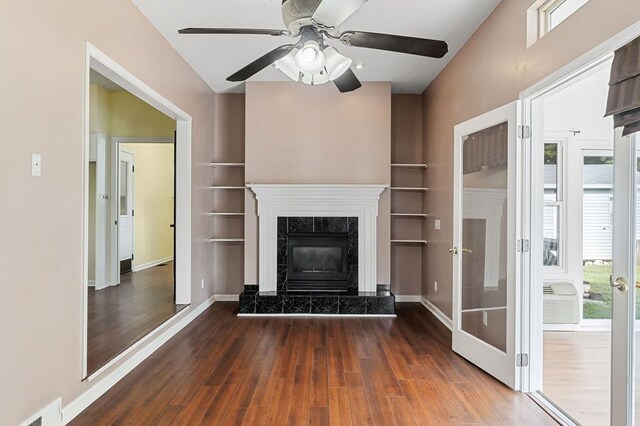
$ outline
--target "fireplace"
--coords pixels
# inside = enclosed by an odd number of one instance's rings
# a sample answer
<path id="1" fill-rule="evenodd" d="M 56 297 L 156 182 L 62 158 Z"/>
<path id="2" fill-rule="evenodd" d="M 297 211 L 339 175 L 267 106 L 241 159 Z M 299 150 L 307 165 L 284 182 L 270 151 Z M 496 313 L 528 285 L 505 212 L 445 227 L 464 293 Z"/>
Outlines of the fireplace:
<path id="1" fill-rule="evenodd" d="M 358 292 L 358 217 L 278 217 L 277 246 L 277 292 Z"/>
<path id="2" fill-rule="evenodd" d="M 316 233 L 292 233 L 288 235 L 288 245 L 287 280 L 286 287 L 287 291 L 347 291 L 348 277 L 348 265 L 347 261 L 348 245 L 348 233 L 344 232 L 338 233 L 318 232 Z"/>

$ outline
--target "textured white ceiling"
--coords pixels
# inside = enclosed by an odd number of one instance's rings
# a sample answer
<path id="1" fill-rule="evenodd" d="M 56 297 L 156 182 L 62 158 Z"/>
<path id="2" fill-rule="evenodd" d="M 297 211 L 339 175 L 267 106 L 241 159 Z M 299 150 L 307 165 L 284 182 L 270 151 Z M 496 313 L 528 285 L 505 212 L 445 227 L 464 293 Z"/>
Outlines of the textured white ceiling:
<path id="1" fill-rule="evenodd" d="M 345 55 L 364 64 L 364 68 L 354 71 L 361 81 L 391 81 L 393 93 L 421 93 L 497 5 L 500 0 L 369 0 L 365 5 L 341 25 L 340 30 L 359 30 L 445 40 L 449 45 L 449 53 L 441 60 L 397 53 L 345 46 L 335 41 L 327 41 Z M 226 77 L 276 47 L 288 43 L 293 39 L 286 37 L 243 35 L 178 35 L 178 29 L 186 27 L 223 27 L 285 29 L 281 14 L 281 0 L 180 0 L 168 1 L 146 0 L 133 0 L 133 2 L 209 85 L 216 92 L 244 92 L 244 84 L 226 82 Z M 273 67 L 269 67 L 252 77 L 250 81 L 288 81 L 287 77 Z"/>

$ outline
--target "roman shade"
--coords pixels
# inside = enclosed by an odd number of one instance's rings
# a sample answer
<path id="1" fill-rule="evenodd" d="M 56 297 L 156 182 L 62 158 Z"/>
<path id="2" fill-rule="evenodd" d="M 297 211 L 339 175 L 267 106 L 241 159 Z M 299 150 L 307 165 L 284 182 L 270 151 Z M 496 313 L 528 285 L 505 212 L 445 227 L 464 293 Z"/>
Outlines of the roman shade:
<path id="1" fill-rule="evenodd" d="M 624 136 L 640 131 L 640 37 L 615 51 L 615 54 L 611 70 L 609 89 L 606 112 L 605 116 L 613 115 L 615 128 L 620 127 L 624 127 L 623 132 Z"/>
<path id="2" fill-rule="evenodd" d="M 464 141 L 463 146 L 463 174 L 468 174 L 480 171 L 506 166 L 508 158 L 508 150 L 507 123 L 502 123 L 468 135 Z"/>

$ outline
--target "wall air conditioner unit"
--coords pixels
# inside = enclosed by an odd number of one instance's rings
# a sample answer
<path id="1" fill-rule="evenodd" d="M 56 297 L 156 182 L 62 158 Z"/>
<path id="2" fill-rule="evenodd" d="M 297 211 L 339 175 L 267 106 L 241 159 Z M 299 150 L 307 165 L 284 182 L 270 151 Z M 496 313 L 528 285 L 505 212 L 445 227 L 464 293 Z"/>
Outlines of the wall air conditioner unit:
<path id="1" fill-rule="evenodd" d="M 580 296 L 573 285 L 568 282 L 559 282 L 555 283 L 548 283 L 543 286 L 543 324 L 577 324 L 579 321 L 580 309 L 579 311 Z"/>

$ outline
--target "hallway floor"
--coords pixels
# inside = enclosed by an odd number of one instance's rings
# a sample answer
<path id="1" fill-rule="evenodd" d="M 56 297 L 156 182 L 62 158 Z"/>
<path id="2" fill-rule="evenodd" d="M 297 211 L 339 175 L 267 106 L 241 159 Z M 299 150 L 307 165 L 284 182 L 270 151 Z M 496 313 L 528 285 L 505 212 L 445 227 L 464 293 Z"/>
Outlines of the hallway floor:
<path id="1" fill-rule="evenodd" d="M 526 395 L 512 391 L 451 351 L 450 332 L 418 303 L 397 304 L 397 318 L 294 318 L 236 317 L 237 302 L 217 302 L 179 333 L 74 420 L 75 425 L 116 424 L 156 425 L 164 424 L 327 425 L 404 425 L 482 424 L 491 425 L 552 425 L 557 424 Z"/>
<path id="2" fill-rule="evenodd" d="M 175 305 L 173 299 L 173 261 L 137 272 L 129 272 L 121 275 L 121 281 L 119 285 L 96 291 L 90 287 L 88 294 L 88 374 L 93 373 L 113 358 L 188 305 Z"/>

